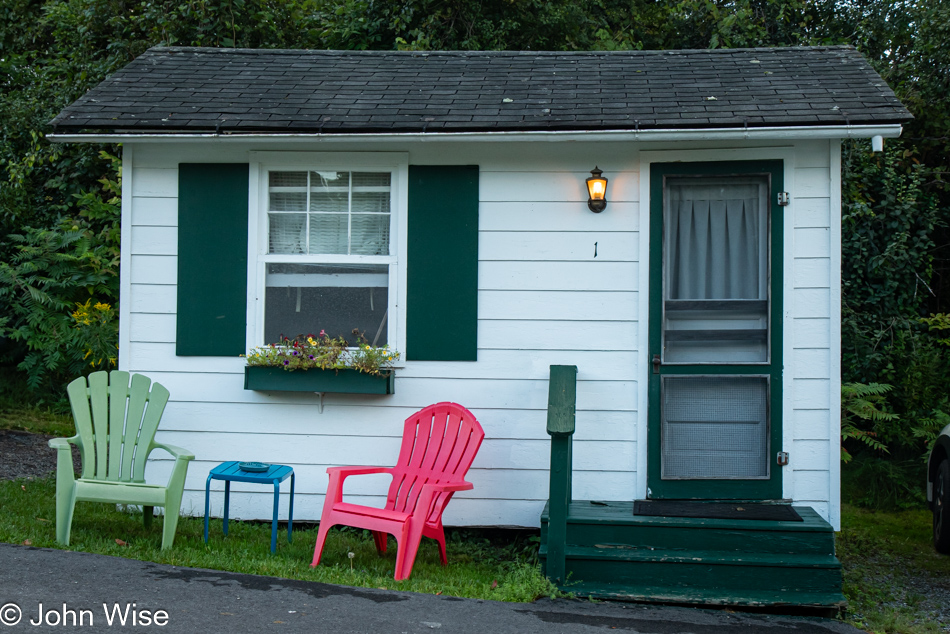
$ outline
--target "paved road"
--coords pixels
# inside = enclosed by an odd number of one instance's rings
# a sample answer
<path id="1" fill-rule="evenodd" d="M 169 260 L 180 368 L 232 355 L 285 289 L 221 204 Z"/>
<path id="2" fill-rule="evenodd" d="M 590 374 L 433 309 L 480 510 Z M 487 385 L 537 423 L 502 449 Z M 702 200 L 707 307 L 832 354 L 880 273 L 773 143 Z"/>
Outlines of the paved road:
<path id="1" fill-rule="evenodd" d="M 544 599 L 527 605 L 350 587 L 171 566 L 91 554 L 0 544 L 0 632 L 84 631 L 97 632 L 133 631 L 202 632 L 306 632 L 310 634 L 508 634 L 574 634 L 613 631 L 646 634 L 857 634 L 861 631 L 834 620 L 628 604 Z M 17 625 L 7 624 L 20 613 Z M 40 603 L 45 617 L 39 620 Z"/>

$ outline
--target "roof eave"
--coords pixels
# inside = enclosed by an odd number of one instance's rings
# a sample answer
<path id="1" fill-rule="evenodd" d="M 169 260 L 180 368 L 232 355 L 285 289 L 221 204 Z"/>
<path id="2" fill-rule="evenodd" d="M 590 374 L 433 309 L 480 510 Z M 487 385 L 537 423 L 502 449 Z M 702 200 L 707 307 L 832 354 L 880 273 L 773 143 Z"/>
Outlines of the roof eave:
<path id="1" fill-rule="evenodd" d="M 586 130 L 553 131 L 437 132 L 385 132 L 319 133 L 229 132 L 225 133 L 203 132 L 98 132 L 54 133 L 45 136 L 52 142 L 135 143 L 157 143 L 173 141 L 207 141 L 228 142 L 269 141 L 343 143 L 371 140 L 375 142 L 402 142 L 413 140 L 430 142 L 489 141 L 519 142 L 523 141 L 674 141 L 748 140 L 783 139 L 854 139 L 875 137 L 898 138 L 902 131 L 901 123 L 873 123 L 867 124 L 730 128 Z"/>

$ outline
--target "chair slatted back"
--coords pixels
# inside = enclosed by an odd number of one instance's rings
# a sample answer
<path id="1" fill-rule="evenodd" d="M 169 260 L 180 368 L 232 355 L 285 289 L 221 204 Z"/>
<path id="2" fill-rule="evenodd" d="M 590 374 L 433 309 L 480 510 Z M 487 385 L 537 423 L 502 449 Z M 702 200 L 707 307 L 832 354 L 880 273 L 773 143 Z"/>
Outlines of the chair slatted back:
<path id="1" fill-rule="evenodd" d="M 388 492 L 386 508 L 402 512 L 410 512 L 414 510 L 423 485 L 427 483 L 450 483 L 463 482 L 484 437 L 483 429 L 470 411 L 458 404 L 444 402 L 429 406 L 409 417 L 405 422 L 403 439 L 397 464 L 393 470 L 393 480 Z M 432 516 L 437 517 L 452 494 L 440 494 L 433 506 Z"/>
<path id="2" fill-rule="evenodd" d="M 66 388 L 78 434 L 81 438 L 82 478 L 126 482 L 144 482 L 145 462 L 169 396 L 168 389 L 140 374 L 131 375 L 122 371 L 100 371 L 74 380 Z"/>

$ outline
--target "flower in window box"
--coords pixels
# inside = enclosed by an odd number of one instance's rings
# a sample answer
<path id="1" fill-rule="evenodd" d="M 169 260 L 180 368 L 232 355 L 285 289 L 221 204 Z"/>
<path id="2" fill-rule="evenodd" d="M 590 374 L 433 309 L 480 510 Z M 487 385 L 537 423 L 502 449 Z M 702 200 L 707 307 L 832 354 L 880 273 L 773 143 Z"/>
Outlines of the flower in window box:
<path id="1" fill-rule="evenodd" d="M 321 329 L 320 337 L 316 338 L 301 335 L 294 339 L 281 338 L 279 342 L 265 345 L 251 350 L 247 356 L 248 366 L 280 367 L 288 371 L 315 369 L 326 370 L 331 369 L 336 370 L 351 369 L 364 373 L 379 376 L 388 375 L 392 370 L 392 364 L 399 359 L 399 352 L 386 347 L 375 347 L 368 344 L 363 333 L 357 330 L 353 331 L 360 343 L 352 349 L 343 337 L 331 338 Z"/>

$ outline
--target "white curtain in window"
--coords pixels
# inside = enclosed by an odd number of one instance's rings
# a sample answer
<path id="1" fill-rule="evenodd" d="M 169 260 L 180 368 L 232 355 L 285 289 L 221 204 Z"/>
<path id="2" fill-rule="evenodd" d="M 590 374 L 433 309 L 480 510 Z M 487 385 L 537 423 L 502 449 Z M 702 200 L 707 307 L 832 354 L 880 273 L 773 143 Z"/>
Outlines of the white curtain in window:
<path id="1" fill-rule="evenodd" d="M 306 214 L 271 213 L 269 217 L 269 233 L 268 237 L 270 253 L 291 254 L 301 254 L 306 253 L 305 241 L 306 229 Z"/>
<path id="2" fill-rule="evenodd" d="M 670 185 L 666 243 L 668 282 L 668 299 L 764 299 L 763 216 L 760 185 L 753 183 L 734 183 L 720 184 L 705 182 L 691 183 L 682 181 Z"/>

